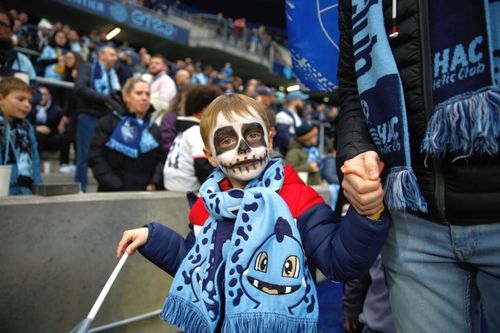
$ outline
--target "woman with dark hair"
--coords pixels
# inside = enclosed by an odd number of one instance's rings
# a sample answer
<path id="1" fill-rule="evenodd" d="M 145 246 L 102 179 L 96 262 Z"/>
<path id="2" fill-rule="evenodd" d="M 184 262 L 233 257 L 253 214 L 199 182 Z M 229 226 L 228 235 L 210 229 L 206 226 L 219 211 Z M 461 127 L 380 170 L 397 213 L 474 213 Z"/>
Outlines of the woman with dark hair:
<path id="1" fill-rule="evenodd" d="M 131 78 L 125 84 L 122 91 L 122 97 L 115 96 L 114 112 L 101 118 L 97 123 L 94 135 L 89 152 L 89 165 L 98 183 L 98 191 L 154 191 L 163 187 L 162 171 L 165 158 L 160 143 L 160 132 L 158 127 L 151 118 L 151 113 L 155 110 L 151 107 L 150 98 L 150 85 L 141 79 Z"/>
<path id="2" fill-rule="evenodd" d="M 40 162 L 37 147 L 37 143 L 33 126 L 25 118 L 30 113 L 33 94 L 33 89 L 20 79 L 12 77 L 6 77 L 0 80 L 0 165 L 12 165 L 9 189 L 9 195 L 32 194 L 31 185 L 34 183 L 41 183 Z"/>
<path id="3" fill-rule="evenodd" d="M 61 31 L 57 31 L 53 36 L 49 44 L 45 46 L 40 57 L 38 61 L 39 65 L 43 68 L 44 78 L 50 79 L 61 80 L 64 72 L 64 55 L 68 49 L 68 43 L 66 35 Z"/>

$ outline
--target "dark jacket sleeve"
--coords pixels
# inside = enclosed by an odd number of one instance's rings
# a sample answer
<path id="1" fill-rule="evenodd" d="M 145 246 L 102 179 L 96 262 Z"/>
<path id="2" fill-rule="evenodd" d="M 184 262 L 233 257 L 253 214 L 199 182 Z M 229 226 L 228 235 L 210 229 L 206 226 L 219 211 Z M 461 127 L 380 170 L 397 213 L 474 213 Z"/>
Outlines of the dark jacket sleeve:
<path id="1" fill-rule="evenodd" d="M 92 169 L 93 174 L 99 185 L 100 190 L 114 191 L 119 190 L 123 187 L 123 183 L 119 176 L 112 169 L 107 159 L 106 150 L 107 152 L 106 144 L 110 137 L 114 129 L 113 124 L 113 119 L 114 115 L 111 114 L 98 120 L 89 151 L 89 165 Z"/>
<path id="2" fill-rule="evenodd" d="M 362 314 L 364 301 L 369 287 L 371 283 L 371 279 L 369 273 L 366 273 L 362 278 L 358 279 L 349 280 L 344 283 L 343 296 L 343 307 L 344 319 L 351 320 L 358 319 L 359 315 Z"/>
<path id="3" fill-rule="evenodd" d="M 78 69 L 77 76 L 75 80 L 75 90 L 78 96 L 88 103 L 105 105 L 103 104 L 108 101 L 109 97 L 108 95 L 102 94 L 91 88 L 90 85 L 92 68 L 91 64 L 87 63 L 83 63 Z"/>
<path id="4" fill-rule="evenodd" d="M 352 6 L 351 1 L 345 0 L 340 0 L 339 5 L 340 53 L 338 67 L 338 78 L 340 102 L 340 109 L 338 117 L 338 126 L 336 127 L 338 135 L 337 150 L 337 165 L 338 169 L 342 166 L 345 161 L 361 153 L 372 150 L 377 151 L 372 142 L 361 107 L 356 81 L 353 50 L 352 27 Z M 342 176 L 341 171 L 337 175 Z"/>
<path id="5" fill-rule="evenodd" d="M 359 215 L 351 207 L 341 223 L 339 217 L 325 203 L 313 206 L 297 218 L 297 223 L 302 240 L 306 256 L 328 279 L 339 282 L 343 282 L 350 279 L 360 278 L 368 271 L 379 254 L 386 239 L 390 224 L 388 214 L 383 214 L 383 218 L 379 221 L 374 221 Z"/>
<path id="6" fill-rule="evenodd" d="M 147 259 L 164 271 L 173 276 L 175 275 L 183 260 L 195 242 L 195 238 L 193 230 L 190 232 L 185 239 L 179 234 L 173 230 L 165 226 L 158 223 L 151 223 L 147 225 L 149 232 L 148 239 L 145 245 L 139 248 L 139 252 Z"/>

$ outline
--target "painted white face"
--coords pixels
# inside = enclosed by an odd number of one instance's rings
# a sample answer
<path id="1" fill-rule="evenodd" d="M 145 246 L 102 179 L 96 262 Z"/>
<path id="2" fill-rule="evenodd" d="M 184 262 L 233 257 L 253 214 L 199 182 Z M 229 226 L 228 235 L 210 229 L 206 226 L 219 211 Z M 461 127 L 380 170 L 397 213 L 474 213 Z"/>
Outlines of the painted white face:
<path id="1" fill-rule="evenodd" d="M 211 132 L 211 151 L 222 171 L 228 176 L 240 181 L 248 181 L 259 176 L 266 166 L 268 162 L 268 134 L 264 122 L 255 110 L 251 109 L 252 115 L 241 116 L 234 114 L 232 122 L 224 117 L 222 113 L 218 115 L 215 128 Z"/>

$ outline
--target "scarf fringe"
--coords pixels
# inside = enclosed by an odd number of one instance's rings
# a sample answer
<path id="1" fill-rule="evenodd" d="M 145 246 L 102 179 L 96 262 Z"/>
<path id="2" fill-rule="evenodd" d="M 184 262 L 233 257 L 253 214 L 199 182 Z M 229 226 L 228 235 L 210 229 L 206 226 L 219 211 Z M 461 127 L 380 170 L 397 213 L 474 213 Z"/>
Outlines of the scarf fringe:
<path id="1" fill-rule="evenodd" d="M 500 90 L 496 87 L 480 92 L 463 95 L 451 102 L 437 108 L 427 127 L 427 131 L 421 146 L 422 152 L 430 154 L 434 156 L 441 157 L 446 153 L 460 154 L 465 159 L 473 154 L 488 155 L 493 156 L 499 153 L 500 139 Z"/>
<path id="2" fill-rule="evenodd" d="M 169 295 L 163 307 L 161 315 L 161 319 L 169 322 L 183 330 L 187 333 L 210 333 L 210 327 L 203 316 L 193 304 L 179 297 L 173 295 Z"/>
<path id="3" fill-rule="evenodd" d="M 255 332 L 290 333 L 296 332 L 299 333 L 318 333 L 317 320 L 298 320 L 294 318 L 273 313 L 249 313 L 247 314 L 240 314 L 236 316 L 226 315 L 223 326 L 222 332 L 227 333 Z"/>
<path id="4" fill-rule="evenodd" d="M 390 211 L 406 211 L 406 210 L 426 212 L 428 211 L 427 204 L 421 192 L 417 182 L 417 179 L 411 167 L 392 167 L 389 171 L 384 187 L 386 204 Z"/>
<path id="5" fill-rule="evenodd" d="M 134 149 L 127 146 L 123 144 L 112 138 L 106 143 L 107 147 L 111 149 L 119 152 L 129 157 L 134 159 L 138 157 L 138 153 L 137 149 Z"/>

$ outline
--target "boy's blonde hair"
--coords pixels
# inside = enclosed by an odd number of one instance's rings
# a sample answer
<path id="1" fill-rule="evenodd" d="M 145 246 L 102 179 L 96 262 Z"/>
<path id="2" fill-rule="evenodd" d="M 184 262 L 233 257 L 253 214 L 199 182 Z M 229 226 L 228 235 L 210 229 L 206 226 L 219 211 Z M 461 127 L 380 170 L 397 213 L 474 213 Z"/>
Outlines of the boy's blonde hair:
<path id="1" fill-rule="evenodd" d="M 231 94 L 227 95 L 222 95 L 218 97 L 210 103 L 201 120 L 200 129 L 201 135 L 206 148 L 210 148 L 211 144 L 209 139 L 210 131 L 214 128 L 218 116 L 221 112 L 227 120 L 232 121 L 233 119 L 233 114 L 240 115 L 238 116 L 252 115 L 252 109 L 255 109 L 264 122 L 268 133 L 270 130 L 270 124 L 265 105 L 247 96 L 240 94 Z"/>

